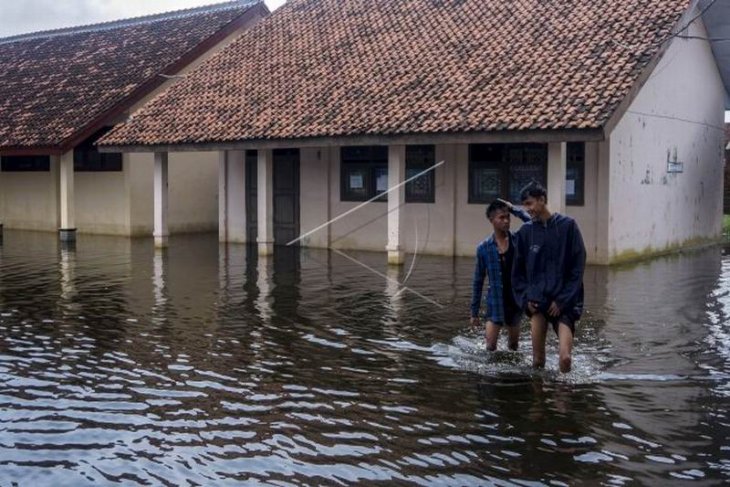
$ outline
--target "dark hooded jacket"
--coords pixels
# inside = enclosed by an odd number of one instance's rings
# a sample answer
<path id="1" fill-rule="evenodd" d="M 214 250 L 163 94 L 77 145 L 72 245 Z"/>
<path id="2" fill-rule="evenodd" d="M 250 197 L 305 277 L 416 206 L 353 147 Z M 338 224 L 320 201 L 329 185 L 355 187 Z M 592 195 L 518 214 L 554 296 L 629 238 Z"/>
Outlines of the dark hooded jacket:
<path id="1" fill-rule="evenodd" d="M 532 221 L 522 226 L 516 234 L 515 257 L 512 274 L 512 287 L 516 303 L 524 310 L 529 301 L 538 302 L 540 311 L 545 313 L 554 300 L 563 313 L 569 313 L 577 320 L 583 312 L 583 276 L 586 258 L 586 252 L 580 231 L 576 223 L 572 218 L 555 213 L 545 223 Z"/>

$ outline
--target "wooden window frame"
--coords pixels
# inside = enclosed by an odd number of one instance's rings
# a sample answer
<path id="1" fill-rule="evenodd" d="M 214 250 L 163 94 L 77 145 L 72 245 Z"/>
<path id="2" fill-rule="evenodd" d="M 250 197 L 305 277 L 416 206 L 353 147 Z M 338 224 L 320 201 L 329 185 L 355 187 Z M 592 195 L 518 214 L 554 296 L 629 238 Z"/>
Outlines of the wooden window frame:
<path id="1" fill-rule="evenodd" d="M 384 191 L 377 192 L 377 175 L 383 171 L 387 174 L 388 168 L 388 146 L 342 146 L 340 150 L 340 201 L 345 202 L 359 202 L 368 201 Z M 364 195 L 354 194 L 350 186 L 350 175 L 355 169 L 363 173 Z M 387 201 L 387 193 L 374 201 L 382 202 Z"/>
<path id="2" fill-rule="evenodd" d="M 585 200 L 585 142 L 572 142 L 567 144 L 566 183 L 569 170 L 575 170 L 578 176 L 575 183 L 575 196 L 569 197 L 566 190 L 565 201 L 567 206 L 585 206 Z"/>
<path id="3" fill-rule="evenodd" d="M 511 188 L 511 175 L 512 166 L 524 163 L 510 160 L 510 151 L 518 150 L 522 152 L 521 158 L 524 162 L 529 151 L 541 151 L 542 166 L 541 183 L 545 186 L 547 181 L 548 149 L 546 144 L 520 143 L 501 144 L 469 144 L 468 185 L 468 204 L 488 204 L 496 198 L 508 199 L 516 199 L 509 195 L 522 188 Z M 493 196 L 486 196 L 476 193 L 474 186 L 475 171 L 479 169 L 488 169 L 497 170 L 499 174 L 499 192 Z M 493 153 L 491 158 L 477 158 L 476 152 L 489 150 Z"/>
<path id="4" fill-rule="evenodd" d="M 432 167 L 435 163 L 435 145 L 410 145 L 406 147 L 406 179 Z M 430 171 L 413 181 L 406 184 L 405 191 L 405 203 L 435 203 L 435 169 Z M 416 180 L 427 185 L 427 190 L 426 194 L 417 194 L 415 190 Z"/>
<path id="5" fill-rule="evenodd" d="M 16 172 L 50 172 L 50 156 L 4 156 L 0 157 L 0 171 L 9 173 Z"/>

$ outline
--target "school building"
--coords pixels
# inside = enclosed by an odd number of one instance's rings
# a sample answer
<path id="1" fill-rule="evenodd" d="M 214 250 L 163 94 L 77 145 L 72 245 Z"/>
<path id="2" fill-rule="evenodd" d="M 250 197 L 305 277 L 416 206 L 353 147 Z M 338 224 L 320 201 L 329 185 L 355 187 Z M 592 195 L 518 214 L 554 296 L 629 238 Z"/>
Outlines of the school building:
<path id="1" fill-rule="evenodd" d="M 6 228 L 59 231 L 63 240 L 74 240 L 76 232 L 135 236 L 151 234 L 153 229 L 153 158 L 151 154 L 100 153 L 94 144 L 98 138 L 120 122 L 129 118 L 143 105 L 187 74 L 269 13 L 262 1 L 240 0 L 205 7 L 74 28 L 40 32 L 0 39 L 0 220 Z M 169 227 L 172 232 L 208 231 L 217 229 L 217 153 L 203 151 L 194 153 L 171 153 Z"/>
<path id="2" fill-rule="evenodd" d="M 364 0 L 292 0 L 223 49 L 100 140 L 101 151 L 155 154 L 155 235 L 168 234 L 165 199 L 177 189 L 164 175 L 178 164 L 170 154 L 218 152 L 219 234 L 223 242 L 256 242 L 263 256 L 305 233 L 301 246 L 387 251 L 389 263 L 402 263 L 405 253 L 469 256 L 489 230 L 484 214 L 486 204 L 497 196 L 517 201 L 520 188 L 533 178 L 546 184 L 550 209 L 575 217 L 582 230 L 591 264 L 614 264 L 720 238 L 723 196 L 724 110 L 727 94 L 714 43 L 709 42 L 705 19 L 715 14 L 705 3 L 686 0 L 525 0 L 518 2 L 491 0 L 372 2 Z M 443 161 L 442 165 L 405 185 L 399 183 Z M 374 198 L 372 202 L 331 224 L 324 224 Z"/>

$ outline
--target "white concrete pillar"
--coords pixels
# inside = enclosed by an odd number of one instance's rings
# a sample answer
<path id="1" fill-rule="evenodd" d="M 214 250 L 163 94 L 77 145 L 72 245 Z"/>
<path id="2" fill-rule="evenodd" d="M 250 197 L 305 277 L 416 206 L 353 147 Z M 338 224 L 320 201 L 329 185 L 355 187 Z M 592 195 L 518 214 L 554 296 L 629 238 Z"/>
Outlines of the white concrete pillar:
<path id="1" fill-rule="evenodd" d="M 219 156 L 219 197 L 218 201 L 219 207 L 219 242 L 234 242 L 241 243 L 246 242 L 246 197 L 245 174 L 245 151 L 220 151 Z"/>
<path id="2" fill-rule="evenodd" d="M 550 143 L 548 147 L 548 168 L 547 183 L 548 207 L 552 212 L 565 213 L 566 206 L 565 201 L 566 182 L 567 160 L 567 143 L 563 142 L 557 143 Z"/>
<path id="3" fill-rule="evenodd" d="M 74 156 L 73 149 L 60 156 L 59 163 L 60 193 L 59 191 L 60 226 L 59 233 L 61 241 L 74 241 L 76 237 L 75 212 L 74 161 Z"/>
<path id="4" fill-rule="evenodd" d="M 229 220 L 228 218 L 229 208 L 228 181 L 229 183 L 228 166 L 228 151 L 219 151 L 218 156 L 219 161 L 218 180 L 218 186 L 219 232 L 219 242 L 228 242 L 228 230 Z"/>
<path id="5" fill-rule="evenodd" d="M 227 238 L 227 242 L 232 242 L 241 243 L 246 242 L 247 231 L 246 208 L 246 188 L 245 151 L 229 151 L 227 159 L 227 187 L 226 191 L 227 195 L 227 212 L 226 217 L 227 223 L 226 228 Z"/>
<path id="6" fill-rule="evenodd" d="M 403 207 L 405 203 L 405 185 L 391 191 L 388 195 L 388 241 L 386 249 L 388 253 L 388 264 L 393 265 L 403 265 L 405 258 L 403 246 L 404 244 L 402 232 L 403 228 Z M 405 181 L 405 145 L 395 145 L 388 148 L 388 188 L 390 189 Z"/>
<path id="7" fill-rule="evenodd" d="M 169 238 L 168 223 L 168 153 L 164 152 L 154 153 L 154 234 L 155 246 L 159 248 L 167 247 Z"/>
<path id="8" fill-rule="evenodd" d="M 272 255 L 274 251 L 273 216 L 273 155 L 272 150 L 268 149 L 258 150 L 257 180 L 257 215 L 258 235 L 257 239 L 259 256 L 265 256 Z"/>

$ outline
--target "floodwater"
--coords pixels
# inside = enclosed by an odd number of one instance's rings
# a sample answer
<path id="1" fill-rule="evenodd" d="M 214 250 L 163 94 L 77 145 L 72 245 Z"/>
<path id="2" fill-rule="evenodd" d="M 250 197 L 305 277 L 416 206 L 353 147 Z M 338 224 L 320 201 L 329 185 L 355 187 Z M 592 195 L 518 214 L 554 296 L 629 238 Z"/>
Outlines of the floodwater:
<path id="1" fill-rule="evenodd" d="M 384 254 L 350 253 L 346 256 L 320 250 L 282 251 L 276 259 L 258 259 L 244 246 L 219 246 L 214 236 L 176 237 L 167 252 L 154 251 L 151 241 L 81 236 L 74 249 L 61 248 L 54 235 L 6 231 L 0 253 L 0 485 L 339 485 L 347 484 L 500 485 L 718 485 L 730 481 L 730 256 L 717 247 L 617 269 L 589 268 L 586 275 L 587 313 L 576 334 L 575 371 L 563 377 L 557 373 L 555 338 L 551 333 L 548 371 L 531 371 L 529 334 L 524 332 L 519 353 L 506 352 L 503 336 L 498 353 L 487 354 L 482 337 L 467 326 L 472 260 L 423 257 L 399 271 L 386 270 Z M 394 280 L 406 279 L 410 290 L 403 291 Z"/>

